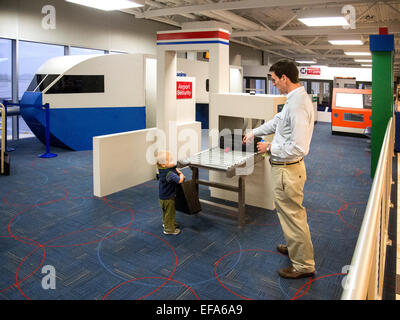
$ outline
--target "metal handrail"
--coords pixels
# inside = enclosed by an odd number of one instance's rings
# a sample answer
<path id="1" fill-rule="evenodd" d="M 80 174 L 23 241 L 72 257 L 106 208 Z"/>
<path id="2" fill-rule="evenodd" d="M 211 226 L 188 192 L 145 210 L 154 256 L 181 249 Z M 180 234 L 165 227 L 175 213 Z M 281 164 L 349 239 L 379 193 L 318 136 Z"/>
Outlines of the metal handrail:
<path id="1" fill-rule="evenodd" d="M 343 300 L 362 300 L 369 299 L 378 300 L 382 299 L 383 281 L 385 266 L 386 250 L 388 235 L 388 221 L 390 206 L 390 198 L 392 171 L 392 158 L 394 154 L 394 131 L 393 118 L 391 118 L 388 123 L 380 154 L 378 163 L 366 209 L 355 249 L 341 298 Z"/>
<path id="2" fill-rule="evenodd" d="M 0 103 L 0 107 L 2 123 L 1 134 L 1 154 L 0 158 L 1 166 L 0 170 L 1 174 L 4 174 L 4 163 L 5 159 L 4 158 L 5 148 L 6 132 L 5 128 L 6 114 L 6 110 L 4 105 Z"/>

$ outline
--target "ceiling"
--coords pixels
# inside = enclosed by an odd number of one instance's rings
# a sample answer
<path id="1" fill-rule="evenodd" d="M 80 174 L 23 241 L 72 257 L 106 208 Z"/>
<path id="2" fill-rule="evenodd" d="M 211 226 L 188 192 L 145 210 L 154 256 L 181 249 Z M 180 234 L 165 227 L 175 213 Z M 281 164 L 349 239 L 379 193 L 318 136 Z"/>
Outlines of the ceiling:
<path id="1" fill-rule="evenodd" d="M 370 57 L 353 57 L 345 55 L 343 51 L 369 51 L 369 34 L 378 34 L 380 27 L 389 27 L 389 33 L 395 35 L 395 48 L 394 69 L 395 75 L 400 76 L 400 0 L 385 0 L 381 1 L 353 0 L 349 1 L 333 0 L 172 0 L 146 0 L 143 8 L 122 10 L 140 19 L 149 19 L 180 27 L 183 23 L 212 20 L 223 22 L 230 25 L 232 29 L 230 41 L 264 51 L 272 58 L 284 58 L 294 59 L 299 57 L 303 59 L 316 59 L 319 65 L 355 67 L 361 67 L 360 63 L 355 62 L 354 59 L 370 59 Z M 355 28 L 344 29 L 343 27 L 309 27 L 296 19 L 307 10 L 336 9 L 342 9 L 345 5 L 355 8 Z M 363 46 L 343 46 L 331 45 L 327 38 L 339 35 L 359 35 L 365 41 Z"/>

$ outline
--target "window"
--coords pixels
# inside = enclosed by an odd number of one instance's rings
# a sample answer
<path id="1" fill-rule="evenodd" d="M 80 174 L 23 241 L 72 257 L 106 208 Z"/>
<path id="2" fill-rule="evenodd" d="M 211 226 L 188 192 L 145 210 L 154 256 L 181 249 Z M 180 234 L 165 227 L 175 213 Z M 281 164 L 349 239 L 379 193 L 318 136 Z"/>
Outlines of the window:
<path id="1" fill-rule="evenodd" d="M 104 50 L 100 50 L 84 48 L 75 47 L 71 47 L 70 50 L 70 55 L 82 55 L 99 54 L 105 54 L 105 52 Z"/>
<path id="2" fill-rule="evenodd" d="M 59 94 L 94 93 L 100 93 L 104 92 L 104 75 L 64 75 L 61 79 L 56 82 L 47 92 L 49 94 Z"/>
<path id="3" fill-rule="evenodd" d="M 5 39 L 0 39 L 0 100 L 6 99 L 7 100 L 11 100 L 12 96 L 12 80 L 11 75 L 12 71 L 11 56 L 12 56 L 11 51 L 11 40 Z"/>
<path id="4" fill-rule="evenodd" d="M 36 77 L 36 73 L 39 67 L 43 64 L 50 59 L 55 57 L 64 55 L 64 46 L 53 45 L 31 42 L 23 41 L 19 41 L 19 76 L 18 80 L 19 96 L 19 100 L 32 82 L 32 78 Z"/>
<path id="5" fill-rule="evenodd" d="M 43 74 L 36 74 L 33 78 L 31 83 L 26 91 L 32 91 L 41 92 L 51 84 L 59 75 L 55 74 L 56 75 L 51 74 L 47 75 Z"/>
<path id="6" fill-rule="evenodd" d="M 256 78 L 258 77 L 244 77 L 244 85 L 245 91 L 246 93 L 250 93 L 250 91 L 255 91 L 256 94 L 266 94 L 266 78 L 262 77 Z"/>
<path id="7" fill-rule="evenodd" d="M 110 51 L 109 54 L 127 54 L 127 52 L 112 51 Z"/>
<path id="8" fill-rule="evenodd" d="M 268 94 L 279 95 L 281 94 L 279 90 L 273 85 L 272 80 L 268 80 Z"/>
<path id="9" fill-rule="evenodd" d="M 364 114 L 345 113 L 344 113 L 343 120 L 345 121 L 360 122 L 364 122 Z"/>
<path id="10" fill-rule="evenodd" d="M 343 93 L 340 92 L 336 93 L 336 107 L 355 108 L 363 108 L 363 94 L 359 93 Z"/>
<path id="11" fill-rule="evenodd" d="M 306 92 L 308 92 L 308 89 L 307 80 L 300 80 L 300 84 L 304 87 Z"/>
<path id="12" fill-rule="evenodd" d="M 363 107 L 366 109 L 372 109 L 372 94 L 363 94 Z"/>

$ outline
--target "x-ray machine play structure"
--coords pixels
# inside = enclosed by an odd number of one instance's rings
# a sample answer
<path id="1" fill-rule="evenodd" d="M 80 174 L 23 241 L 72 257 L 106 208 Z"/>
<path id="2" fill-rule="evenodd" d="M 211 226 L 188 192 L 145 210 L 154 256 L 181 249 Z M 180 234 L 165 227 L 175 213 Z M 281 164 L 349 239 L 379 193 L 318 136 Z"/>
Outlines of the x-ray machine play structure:
<path id="1" fill-rule="evenodd" d="M 193 178 L 200 184 L 209 185 L 212 197 L 238 202 L 238 220 L 240 225 L 245 224 L 244 208 L 247 204 L 272 210 L 274 207 L 270 182 L 269 162 L 255 153 L 238 150 L 224 150 L 220 153 L 220 139 L 212 136 L 212 132 L 222 132 L 227 129 L 234 133 L 239 132 L 239 136 L 243 135 L 246 129 L 251 129 L 272 118 L 278 110 L 278 105 L 284 104 L 286 100 L 285 96 L 269 95 L 259 95 L 253 96 L 243 93 L 229 93 L 229 32 L 220 28 L 203 28 L 199 29 L 184 29 L 176 31 L 157 32 L 157 127 L 168 133 L 169 125 L 174 122 L 177 117 L 176 102 L 176 90 L 175 86 L 177 66 L 177 51 L 183 51 L 187 52 L 192 51 L 209 52 L 210 87 L 209 138 L 209 150 L 202 152 L 203 163 L 199 162 L 199 155 L 185 159 L 177 159 L 193 168 Z M 232 174 L 234 168 L 243 166 L 246 160 L 254 164 L 248 172 L 252 174 Z M 198 180 L 197 168 L 209 169 L 209 182 Z M 265 137 L 267 141 L 273 137 Z"/>

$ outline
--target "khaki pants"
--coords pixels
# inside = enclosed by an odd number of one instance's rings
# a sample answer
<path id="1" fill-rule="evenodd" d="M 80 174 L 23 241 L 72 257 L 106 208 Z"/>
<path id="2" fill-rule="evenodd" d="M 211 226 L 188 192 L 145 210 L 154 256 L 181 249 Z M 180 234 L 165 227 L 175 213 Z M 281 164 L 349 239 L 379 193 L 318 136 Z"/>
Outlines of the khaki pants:
<path id="1" fill-rule="evenodd" d="M 160 206 L 162 210 L 162 217 L 164 226 L 164 230 L 167 232 L 171 232 L 175 231 L 175 216 L 176 212 L 175 209 L 175 198 L 170 198 L 172 199 L 163 200 L 159 199 Z"/>
<path id="2" fill-rule="evenodd" d="M 294 268 L 298 271 L 303 272 L 315 272 L 314 252 L 307 220 L 306 210 L 302 204 L 304 196 L 303 190 L 306 179 L 306 168 L 305 170 L 304 160 L 297 164 L 288 165 L 272 166 L 272 180 L 274 199 L 279 219 L 288 248 L 289 256 Z"/>

